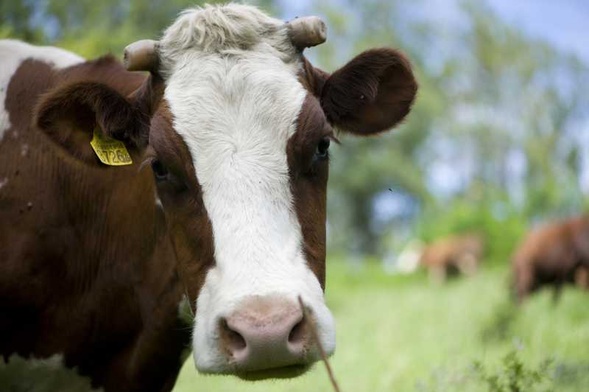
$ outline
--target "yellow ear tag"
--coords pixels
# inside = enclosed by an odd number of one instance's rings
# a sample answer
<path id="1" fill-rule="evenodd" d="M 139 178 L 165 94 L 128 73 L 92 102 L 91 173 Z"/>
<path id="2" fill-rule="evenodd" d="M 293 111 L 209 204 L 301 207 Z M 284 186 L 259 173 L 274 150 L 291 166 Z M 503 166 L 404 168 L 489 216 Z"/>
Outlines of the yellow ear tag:
<path id="1" fill-rule="evenodd" d="M 96 154 L 102 163 L 112 166 L 120 166 L 132 164 L 132 159 L 123 142 L 109 137 L 103 134 L 98 127 L 94 129 L 93 137 L 90 143 Z"/>

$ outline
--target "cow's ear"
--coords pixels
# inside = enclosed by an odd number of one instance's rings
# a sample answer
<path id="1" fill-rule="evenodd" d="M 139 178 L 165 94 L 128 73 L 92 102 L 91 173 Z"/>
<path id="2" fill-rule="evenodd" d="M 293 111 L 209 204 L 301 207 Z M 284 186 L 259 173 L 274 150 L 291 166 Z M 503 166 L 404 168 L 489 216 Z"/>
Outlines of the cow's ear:
<path id="1" fill-rule="evenodd" d="M 151 76 L 133 93 L 127 98 L 105 84 L 93 82 L 79 82 L 59 87 L 42 97 L 36 109 L 36 125 L 56 142 L 76 157 L 88 162 L 96 162 L 96 157 L 89 146 L 95 129 L 108 136 L 121 141 L 135 154 L 140 154 L 146 146 L 148 141 L 150 120 L 155 111 L 163 90 L 158 80 L 154 82 Z"/>
<path id="2" fill-rule="evenodd" d="M 362 136 L 374 134 L 390 129 L 402 121 L 409 112 L 416 96 L 417 86 L 410 64 L 404 55 L 394 49 L 382 48 L 365 51 L 357 56 L 346 65 L 329 76 L 321 87 L 320 97 L 322 106 L 329 121 L 343 131 Z"/>

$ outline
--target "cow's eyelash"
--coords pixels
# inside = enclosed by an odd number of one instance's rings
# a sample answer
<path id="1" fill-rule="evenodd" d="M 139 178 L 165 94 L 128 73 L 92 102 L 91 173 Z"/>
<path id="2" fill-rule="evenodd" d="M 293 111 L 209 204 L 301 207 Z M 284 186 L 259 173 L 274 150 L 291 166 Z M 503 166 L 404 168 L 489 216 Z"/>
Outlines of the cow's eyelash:
<path id="1" fill-rule="evenodd" d="M 148 153 L 144 160 L 140 163 L 138 171 L 141 172 L 146 166 L 149 167 L 157 160 L 157 157 Z"/>
<path id="2" fill-rule="evenodd" d="M 337 145 L 341 145 L 342 144 L 340 140 L 339 140 L 333 132 L 331 133 L 326 135 L 323 137 L 330 139 L 330 141 L 331 141 L 337 144 Z"/>

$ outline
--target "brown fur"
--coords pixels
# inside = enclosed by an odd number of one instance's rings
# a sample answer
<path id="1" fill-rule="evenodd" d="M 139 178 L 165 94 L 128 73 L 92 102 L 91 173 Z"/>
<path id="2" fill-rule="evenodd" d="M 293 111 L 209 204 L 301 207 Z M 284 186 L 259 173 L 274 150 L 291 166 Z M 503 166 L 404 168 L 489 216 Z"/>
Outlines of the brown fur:
<path id="1" fill-rule="evenodd" d="M 483 255 L 484 247 L 483 239 L 480 235 L 474 234 L 463 234 L 443 238 L 438 240 L 427 246 L 426 246 L 420 259 L 420 264 L 425 267 L 428 271 L 431 281 L 438 283 L 444 282 L 449 274 L 454 273 L 460 273 L 468 276 L 473 275 L 477 271 Z"/>
<path id="2" fill-rule="evenodd" d="M 303 70 L 299 80 L 309 92 L 305 101 L 299 118 L 297 131 L 288 144 L 289 167 L 291 174 L 291 181 L 297 214 L 303 231 L 305 252 L 311 268 L 319 278 L 321 285 L 325 288 L 325 253 L 326 187 L 328 176 L 328 160 L 317 162 L 313 160 L 313 154 L 319 142 L 324 138 L 336 139 L 331 126 L 358 136 L 367 136 L 387 130 L 401 122 L 410 110 L 417 92 L 417 83 L 413 76 L 409 62 L 401 52 L 387 48 L 368 50 L 360 54 L 343 67 L 332 74 L 315 67 L 303 57 Z"/>
<path id="3" fill-rule="evenodd" d="M 8 88 L 7 107 L 13 127 L 8 130 L 0 146 L 0 178 L 7 181 L 0 193 L 0 350 L 5 358 L 15 352 L 23 356 L 45 357 L 62 352 L 67 366 L 76 366 L 81 374 L 91 376 L 94 386 L 104 386 L 106 390 L 149 391 L 171 390 L 181 365 L 181 351 L 190 343 L 190 332 L 177 317 L 177 308 L 183 294 L 163 214 L 154 204 L 155 189 L 150 171 L 138 171 L 140 161 L 136 160 L 133 166 L 115 169 L 99 165 L 88 147 L 93 121 L 91 114 L 81 111 L 74 116 L 86 125 L 85 132 L 65 124 L 59 130 L 60 144 L 53 143 L 31 124 L 31 109 L 39 94 L 73 76 L 54 72 L 44 63 L 26 61 L 14 76 Z M 139 78 L 124 72 L 118 64 L 103 59 L 76 67 L 71 73 L 95 72 L 99 69 L 111 79 L 116 75 L 130 82 Z M 109 88 L 122 90 L 114 81 Z M 139 84 L 122 89 L 126 93 Z"/>
<path id="4" fill-rule="evenodd" d="M 554 290 L 554 298 L 557 299 L 564 284 L 575 283 L 579 286 L 588 289 L 587 274 L 589 270 L 589 217 L 583 216 L 549 224 L 530 232 L 521 242 L 512 259 L 513 281 L 516 298 L 520 303 L 527 298 L 530 294 L 544 286 L 552 286 Z"/>
<path id="5" fill-rule="evenodd" d="M 190 326 L 183 325 L 177 316 L 179 300 L 186 294 L 193 308 L 209 268 L 214 265 L 213 233 L 202 199 L 202 193 L 187 146 L 173 128 L 173 118 L 163 97 L 164 83 L 156 73 L 147 77 L 127 72 L 110 56 L 59 71 L 37 61 L 24 61 L 9 84 L 7 106 L 12 126 L 0 144 L 0 181 L 7 181 L 0 192 L 0 351 L 5 358 L 15 352 L 23 356 L 43 357 L 62 352 L 67 365 L 92 378 L 93 386 L 102 386 L 108 391 L 171 391 L 182 362 L 181 352 L 190 344 Z M 325 242 L 327 159 L 316 159 L 315 152 L 322 138 L 333 138 L 332 125 L 361 136 L 385 130 L 401 121 L 410 109 L 417 88 L 408 62 L 396 51 L 382 49 L 362 54 L 332 76 L 311 66 L 305 59 L 301 82 L 309 90 L 293 136 L 286 147 L 296 212 L 303 232 L 304 248 L 310 268 L 325 287 Z M 95 128 L 124 142 L 132 155 L 134 165 L 123 167 L 102 166 L 89 144 Z M 156 182 L 149 166 L 154 161 L 169 171 L 165 179 Z M 163 211 L 155 203 L 156 191 L 164 207 Z"/>
<path id="6" fill-rule="evenodd" d="M 290 139 L 287 148 L 287 152 L 292 192 L 295 198 L 295 207 L 304 238 L 304 250 L 310 267 L 318 278 L 323 288 L 325 287 L 325 261 L 326 249 L 325 245 L 326 203 L 328 172 L 328 159 L 322 160 L 315 160 L 314 156 L 317 146 L 322 138 L 333 138 L 333 131 L 327 122 L 324 114 L 316 97 L 308 95 L 304 102 L 295 135 Z"/>
<path id="7" fill-rule="evenodd" d="M 417 89 L 417 83 L 413 77 L 409 61 L 400 52 L 386 48 L 379 48 L 366 51 L 357 56 L 343 67 L 332 74 L 326 81 L 321 93 L 322 106 L 329 120 L 344 130 L 355 134 L 368 135 L 382 132 L 397 124 L 408 114 L 415 98 Z"/>

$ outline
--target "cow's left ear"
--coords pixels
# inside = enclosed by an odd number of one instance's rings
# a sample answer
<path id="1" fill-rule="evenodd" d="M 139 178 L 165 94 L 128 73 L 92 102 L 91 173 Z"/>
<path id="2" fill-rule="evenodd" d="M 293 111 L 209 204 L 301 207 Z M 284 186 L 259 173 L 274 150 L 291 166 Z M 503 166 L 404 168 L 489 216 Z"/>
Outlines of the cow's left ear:
<path id="1" fill-rule="evenodd" d="M 90 147 L 89 142 L 96 127 L 107 136 L 122 141 L 132 153 L 141 154 L 147 145 L 149 136 L 150 121 L 157 108 L 163 94 L 163 82 L 158 75 L 150 75 L 135 92 L 128 96 L 124 96 L 112 88 L 102 83 L 90 82 L 77 82 L 59 87 L 42 96 L 35 110 L 36 114 L 35 124 L 42 130 L 55 142 L 64 148 L 75 157 L 89 163 L 98 163 L 97 159 Z"/>
<path id="2" fill-rule="evenodd" d="M 360 136 L 370 135 L 385 131 L 393 127 L 403 120 L 410 110 L 415 98 L 418 87 L 409 62 L 405 56 L 396 50 L 386 48 L 367 50 L 357 56 L 346 65 L 329 76 L 325 80 L 320 93 L 321 104 L 329 121 L 341 130 Z M 324 77 L 328 75 L 315 72 L 315 77 Z"/>
<path id="3" fill-rule="evenodd" d="M 138 121 L 138 112 L 129 100 L 108 86 L 100 83 L 92 82 L 80 82 L 67 85 L 54 90 L 42 97 L 36 109 L 36 125 L 60 145 L 67 146 L 77 139 L 76 133 L 85 133 L 90 135 L 96 126 L 107 135 L 124 141 L 132 146 L 140 143 L 141 136 L 140 121 Z"/>

